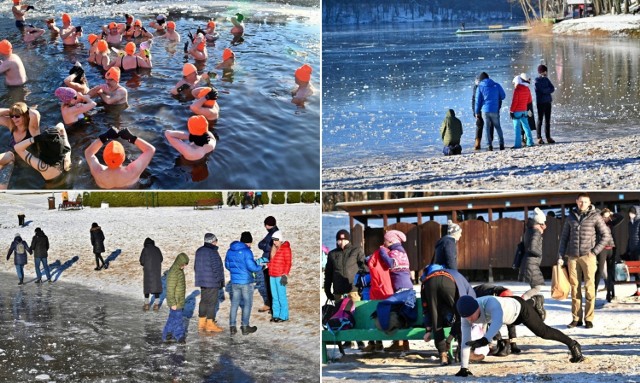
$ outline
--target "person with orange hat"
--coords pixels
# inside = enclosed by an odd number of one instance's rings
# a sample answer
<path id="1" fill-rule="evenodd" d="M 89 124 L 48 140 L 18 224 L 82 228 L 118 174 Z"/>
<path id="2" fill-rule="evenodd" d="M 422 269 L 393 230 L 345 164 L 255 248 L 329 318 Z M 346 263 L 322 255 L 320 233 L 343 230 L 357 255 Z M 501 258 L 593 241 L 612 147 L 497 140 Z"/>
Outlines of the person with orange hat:
<path id="1" fill-rule="evenodd" d="M 72 21 L 70 16 L 66 13 L 62 13 L 62 24 L 61 37 L 63 41 L 63 45 L 71 46 L 79 44 L 78 38 L 82 36 L 82 27 L 78 26 L 78 27 L 72 25 Z"/>
<path id="2" fill-rule="evenodd" d="M 136 53 L 136 44 L 133 42 L 128 42 L 125 47 L 124 52 L 121 51 L 119 55 L 115 61 L 112 66 L 117 67 L 122 71 L 136 70 L 140 68 L 152 68 L 151 56 L 148 49 L 141 50 L 137 56 Z"/>
<path id="3" fill-rule="evenodd" d="M 215 149 L 216 143 L 216 138 L 209 130 L 209 123 L 206 117 L 199 115 L 189 117 L 188 124 L 188 132 L 169 130 L 165 131 L 165 136 L 169 142 L 169 144 L 173 147 L 189 161 L 196 161 L 200 160 Z"/>
<path id="4" fill-rule="evenodd" d="M 205 116 L 209 121 L 213 121 L 219 119 L 219 106 L 217 102 L 218 96 L 218 91 L 213 87 L 201 87 L 193 90 L 192 95 L 194 96 L 195 100 L 190 106 L 191 111 L 195 114 Z"/>
<path id="5" fill-rule="evenodd" d="M 208 57 L 206 46 L 206 39 L 204 33 L 197 33 L 196 37 L 193 39 L 191 47 L 187 52 L 197 61 L 206 61 Z M 185 46 L 189 43 L 187 42 Z"/>
<path id="6" fill-rule="evenodd" d="M 306 99 L 314 93 L 314 89 L 310 82 L 311 75 L 312 71 L 312 67 L 308 64 L 304 64 L 295 71 L 295 83 L 299 86 L 292 93 L 292 103 L 297 104 L 295 105 L 303 106 Z"/>
<path id="7" fill-rule="evenodd" d="M 41 174 L 46 181 L 58 181 L 65 172 L 69 171 L 71 164 L 71 159 L 70 155 L 71 149 L 63 123 L 59 123 L 53 128 L 47 129 L 40 134 L 15 144 L 14 149 L 16 154 Z M 36 149 L 37 157 L 30 151 L 26 150 L 35 143 Z"/>
<path id="8" fill-rule="evenodd" d="M 27 75 L 23 63 L 19 56 L 13 53 L 12 45 L 7 39 L 0 41 L 0 59 L 0 74 L 5 74 L 5 84 L 8 86 L 21 86 L 27 82 Z"/>
<path id="9" fill-rule="evenodd" d="M 105 71 L 109 69 L 111 65 L 109 54 L 109 47 L 107 41 L 100 39 L 95 43 L 97 51 L 96 54 L 89 56 L 89 62 L 97 65 L 102 67 Z"/>
<path id="10" fill-rule="evenodd" d="M 159 37 L 164 38 L 172 42 L 174 42 L 179 43 L 181 39 L 180 35 L 176 31 L 176 26 L 175 22 L 169 20 L 166 24 L 166 33 L 163 35 L 157 37 Z"/>
<path id="11" fill-rule="evenodd" d="M 100 40 L 98 35 L 94 34 L 88 34 L 87 39 L 90 45 L 89 46 L 89 57 L 88 61 L 92 63 L 92 57 L 94 58 L 93 61 L 95 61 L 95 56 L 98 52 L 97 46 L 97 42 Z"/>
<path id="12" fill-rule="evenodd" d="M 142 21 L 138 19 L 134 21 L 132 27 L 125 33 L 125 37 L 132 39 L 149 39 L 153 38 L 153 35 L 145 29 L 142 25 Z"/>
<path id="13" fill-rule="evenodd" d="M 119 84 L 121 74 L 120 69 L 116 67 L 112 67 L 105 74 L 106 83 L 94 87 L 89 91 L 88 96 L 91 97 L 100 96 L 104 103 L 108 105 L 126 105 L 128 102 L 128 93 L 126 89 Z"/>
<path id="14" fill-rule="evenodd" d="M 109 24 L 102 27 L 103 33 L 103 37 L 107 43 L 113 45 L 117 45 L 121 44 L 123 36 L 124 36 L 126 27 L 125 24 L 119 24 L 115 22 L 110 22 Z"/>
<path id="15" fill-rule="evenodd" d="M 165 32 L 166 30 L 166 16 L 163 14 L 159 14 L 158 16 L 157 14 L 155 21 L 151 21 L 149 24 L 149 27 L 153 28 L 158 32 Z"/>
<path id="16" fill-rule="evenodd" d="M 208 20 L 207 26 L 205 29 L 205 38 L 209 41 L 214 41 L 218 39 L 219 37 L 219 33 L 215 30 L 216 26 L 216 24 L 214 20 L 210 20 L 209 22 Z"/>
<path id="17" fill-rule="evenodd" d="M 45 32 L 45 30 L 44 29 L 35 27 L 31 25 L 28 25 L 24 27 L 23 41 L 26 43 L 30 43 L 35 41 L 41 37 Z"/>
<path id="18" fill-rule="evenodd" d="M 96 183 L 100 188 L 109 189 L 113 189 L 126 188 L 135 185 L 139 180 L 142 173 L 148 166 L 155 152 L 155 147 L 141 138 L 135 136 L 126 128 L 119 130 L 113 127 L 111 127 L 90 144 L 85 151 L 85 157 L 91 173 Z M 125 140 L 139 148 L 142 152 L 140 156 L 126 166 L 123 166 L 126 155 L 124 147 L 117 139 L 118 138 Z M 106 144 L 103 154 L 103 159 L 106 165 L 102 165 L 95 154 Z"/>
<path id="19" fill-rule="evenodd" d="M 235 53 L 229 48 L 225 48 L 222 55 L 222 62 L 218 64 L 215 68 L 218 69 L 228 69 L 232 68 L 235 63 Z"/>
<path id="20" fill-rule="evenodd" d="M 198 75 L 196 66 L 190 63 L 185 63 L 182 70 L 183 78 L 171 89 L 170 93 L 173 95 L 177 95 L 186 90 L 192 91 L 196 88 L 197 84 L 202 81 L 206 81 L 209 79 L 209 75 L 206 73 L 201 74 L 203 75 Z"/>
<path id="21" fill-rule="evenodd" d="M 16 21 L 15 22 L 16 27 L 21 30 L 25 27 L 25 15 L 27 11 L 36 9 L 32 5 L 21 4 L 21 0 L 13 0 L 12 12 Z"/>

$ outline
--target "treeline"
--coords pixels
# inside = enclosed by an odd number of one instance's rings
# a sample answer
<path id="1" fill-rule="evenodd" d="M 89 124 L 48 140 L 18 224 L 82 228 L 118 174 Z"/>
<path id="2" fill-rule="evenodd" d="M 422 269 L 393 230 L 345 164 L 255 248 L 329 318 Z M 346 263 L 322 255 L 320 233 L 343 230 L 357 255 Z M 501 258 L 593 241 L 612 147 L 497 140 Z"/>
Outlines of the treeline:
<path id="1" fill-rule="evenodd" d="M 225 205 L 230 193 L 234 194 L 235 200 L 238 204 L 242 202 L 244 196 L 244 192 L 160 192 L 108 192 L 99 191 L 95 192 L 85 192 L 83 195 L 83 206 L 100 207 L 103 202 L 108 203 L 110 207 L 157 207 L 180 206 L 194 206 L 196 202 L 201 200 L 218 199 Z M 289 192 L 262 192 L 260 199 L 263 204 L 275 204 L 316 203 L 320 203 L 320 192 L 299 192 L 291 191 Z"/>

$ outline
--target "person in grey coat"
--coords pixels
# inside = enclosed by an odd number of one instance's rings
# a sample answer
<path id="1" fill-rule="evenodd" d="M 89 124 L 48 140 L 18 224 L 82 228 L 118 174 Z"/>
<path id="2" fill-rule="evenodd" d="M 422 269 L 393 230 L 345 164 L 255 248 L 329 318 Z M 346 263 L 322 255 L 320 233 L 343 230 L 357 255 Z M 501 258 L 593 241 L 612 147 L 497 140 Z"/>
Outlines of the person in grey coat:
<path id="1" fill-rule="evenodd" d="M 41 279 L 42 275 L 40 268 L 40 264 L 42 264 L 44 268 L 45 274 L 49 283 L 51 283 L 51 278 L 50 271 L 47 260 L 48 255 L 49 243 L 48 238 L 41 228 L 35 228 L 35 235 L 33 236 L 30 248 L 33 252 L 35 264 L 35 268 L 37 277 L 35 283 L 41 283 Z"/>
<path id="2" fill-rule="evenodd" d="M 146 238 L 144 242 L 144 246 L 139 260 L 144 272 L 143 286 L 145 301 L 143 308 L 144 311 L 148 311 L 150 307 L 149 300 L 150 294 L 153 294 L 157 300 L 163 291 L 163 288 L 161 278 L 161 272 L 163 257 L 160 249 L 156 246 L 154 241 L 150 238 Z M 159 307 L 159 299 L 158 302 L 154 304 L 153 309 L 154 311 L 158 311 Z"/>
<path id="3" fill-rule="evenodd" d="M 540 266 L 543 254 L 543 233 L 546 228 L 546 217 L 543 211 L 536 207 L 534 210 L 534 217 L 527 220 L 527 229 L 524 236 L 524 241 L 525 251 L 524 258 L 521 264 L 519 274 L 519 281 L 528 282 L 531 288 L 522 295 L 523 300 L 527 300 L 540 293 L 542 285 L 544 287 L 544 278 L 540 269 Z"/>
<path id="4" fill-rule="evenodd" d="M 105 264 L 104 260 L 101 255 L 105 250 L 104 242 L 105 238 L 104 234 L 98 224 L 94 222 L 90 230 L 91 238 L 91 242 L 96 261 L 96 271 L 103 269 L 101 268 L 107 269 L 108 265 Z M 99 263 L 102 262 L 102 265 Z"/>
<path id="5" fill-rule="evenodd" d="M 582 280 L 585 284 L 586 294 L 586 300 L 584 312 L 585 328 L 593 328 L 593 320 L 595 308 L 595 287 L 594 278 L 597 267 L 596 254 L 600 253 L 611 240 L 611 234 L 598 210 L 591 203 L 589 195 L 585 193 L 580 193 L 576 201 L 577 207 L 572 209 L 566 219 L 561 234 L 558 255 L 558 263 L 561 267 L 564 263 L 563 257 L 567 257 L 572 303 L 572 321 L 567 327 L 572 328 L 583 324 L 582 317 L 583 313 L 582 304 Z"/>

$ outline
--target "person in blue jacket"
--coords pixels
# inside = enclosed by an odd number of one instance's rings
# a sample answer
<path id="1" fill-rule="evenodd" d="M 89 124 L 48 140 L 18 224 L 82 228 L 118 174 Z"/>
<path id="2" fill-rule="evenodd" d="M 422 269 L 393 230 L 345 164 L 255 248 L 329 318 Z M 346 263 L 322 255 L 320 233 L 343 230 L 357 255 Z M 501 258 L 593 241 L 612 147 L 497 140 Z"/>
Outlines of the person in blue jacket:
<path id="1" fill-rule="evenodd" d="M 537 69 L 539 74 L 534 83 L 536 98 L 538 117 L 536 127 L 538 144 L 544 144 L 541 133 L 543 118 L 545 121 L 545 133 L 548 143 L 551 144 L 555 143 L 550 134 L 550 120 L 552 105 L 552 98 L 551 94 L 555 91 L 554 85 L 550 81 L 547 76 L 547 67 L 544 65 L 539 65 Z"/>
<path id="2" fill-rule="evenodd" d="M 475 105 L 475 112 L 476 118 L 482 118 L 484 122 L 485 139 L 487 144 L 487 150 L 493 150 L 492 139 L 490 132 L 492 124 L 498 134 L 500 150 L 504 150 L 504 139 L 501 127 L 499 114 L 502 101 L 506 96 L 505 92 L 501 85 L 490 79 L 487 73 L 483 72 L 478 76 L 479 82 L 476 92 Z"/>
<path id="3" fill-rule="evenodd" d="M 254 258 L 251 249 L 253 238 L 250 232 L 243 232 L 239 241 L 232 242 L 225 258 L 225 268 L 231 273 L 231 285 L 232 292 L 231 297 L 230 322 L 230 332 L 232 336 L 237 333 L 236 322 L 237 311 L 239 306 L 242 307 L 242 320 L 241 331 L 243 335 L 247 335 L 256 331 L 258 327 L 249 325 L 252 305 L 254 284 L 254 278 L 253 273 L 262 272 L 263 266 L 259 265 Z"/>
<path id="4" fill-rule="evenodd" d="M 22 239 L 19 233 L 16 233 L 13 242 L 12 242 L 6 257 L 7 261 L 10 259 L 11 255 L 15 252 L 14 262 L 17 274 L 19 281 L 18 285 L 23 285 L 24 273 L 24 266 L 27 262 L 27 252 L 32 255 L 32 251 L 26 241 Z"/>

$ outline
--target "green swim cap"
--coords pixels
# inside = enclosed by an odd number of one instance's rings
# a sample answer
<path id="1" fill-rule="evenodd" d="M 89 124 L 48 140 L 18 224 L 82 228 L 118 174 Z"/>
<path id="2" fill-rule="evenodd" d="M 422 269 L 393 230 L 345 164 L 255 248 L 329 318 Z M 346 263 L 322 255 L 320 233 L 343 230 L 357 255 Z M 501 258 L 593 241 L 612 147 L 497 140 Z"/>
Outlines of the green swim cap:
<path id="1" fill-rule="evenodd" d="M 244 17 L 241 13 L 237 13 L 236 16 L 236 18 L 238 22 L 242 22 L 244 18 Z"/>

